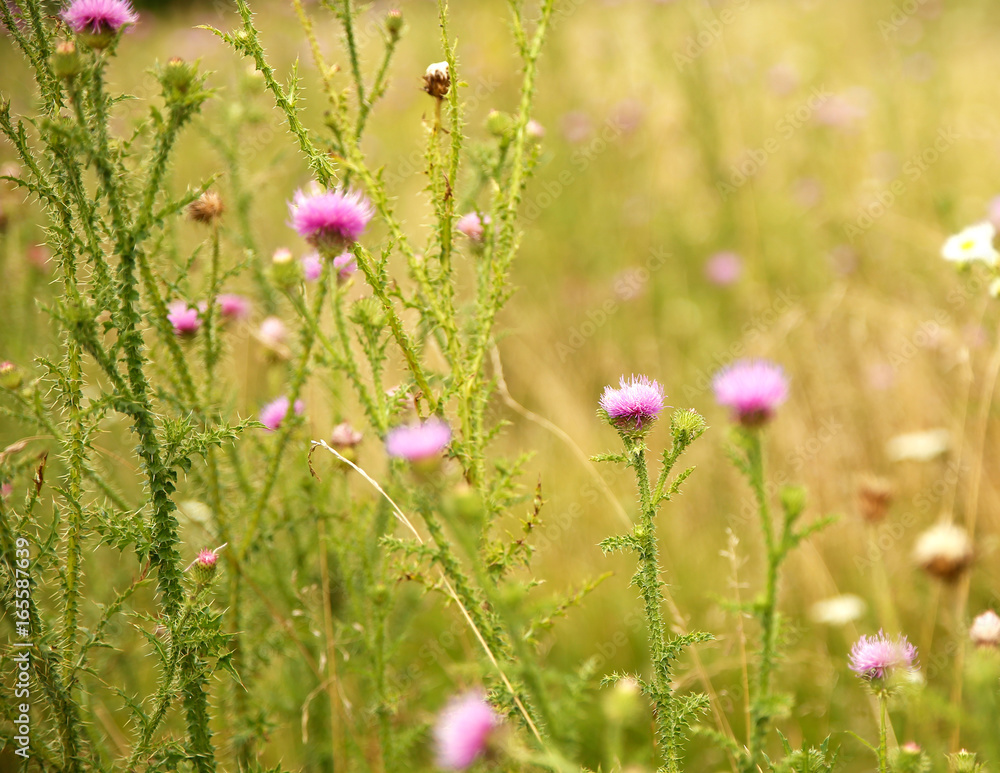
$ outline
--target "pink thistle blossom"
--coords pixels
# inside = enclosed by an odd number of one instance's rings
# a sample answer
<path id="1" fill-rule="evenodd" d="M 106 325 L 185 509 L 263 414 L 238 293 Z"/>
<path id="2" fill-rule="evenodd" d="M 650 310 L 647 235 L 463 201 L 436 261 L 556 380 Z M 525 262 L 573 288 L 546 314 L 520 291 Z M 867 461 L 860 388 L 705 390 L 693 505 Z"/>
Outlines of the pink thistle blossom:
<path id="1" fill-rule="evenodd" d="M 482 242 L 485 231 L 485 226 L 490 224 L 491 221 L 488 215 L 481 216 L 476 212 L 470 212 L 460 218 L 456 223 L 456 230 L 468 237 L 472 241 L 478 243 Z"/>
<path id="2" fill-rule="evenodd" d="M 974 619 L 969 631 L 970 637 L 977 646 L 996 649 L 1000 644 L 1000 617 L 992 609 L 980 614 Z"/>
<path id="3" fill-rule="evenodd" d="M 742 260 L 738 254 L 730 251 L 715 253 L 705 262 L 704 272 L 709 281 L 720 286 L 726 286 L 734 283 L 741 277 L 743 270 Z"/>
<path id="4" fill-rule="evenodd" d="M 0 499 L 7 499 L 13 492 L 13 484 L 10 482 L 5 482 L 0 485 Z"/>
<path id="5" fill-rule="evenodd" d="M 353 254 L 349 252 L 345 252 L 333 259 L 333 265 L 338 273 L 338 281 L 342 283 L 346 281 L 358 268 L 356 260 Z"/>
<path id="6" fill-rule="evenodd" d="M 462 770 L 468 768 L 484 752 L 491 734 L 500 723 L 500 717 L 479 692 L 470 692 L 453 699 L 440 714 L 434 729 L 436 753 L 436 762 L 439 767 L 450 770 Z"/>
<path id="7" fill-rule="evenodd" d="M 618 430 L 632 434 L 643 434 L 650 427 L 664 407 L 665 396 L 661 385 L 645 376 L 632 376 L 628 382 L 622 375 L 619 389 L 607 385 L 600 399 L 600 407 L 611 424 Z"/>
<path id="8" fill-rule="evenodd" d="M 258 332 L 258 336 L 262 343 L 273 349 L 280 349 L 285 344 L 287 337 L 287 330 L 285 325 L 281 319 L 275 316 L 269 316 L 262 321 Z"/>
<path id="9" fill-rule="evenodd" d="M 62 18 L 75 33 L 88 33 L 96 35 L 117 33 L 122 27 L 136 23 L 139 19 L 130 3 L 125 0 L 74 0 L 62 14 Z"/>
<path id="10" fill-rule="evenodd" d="M 194 307 L 190 307 L 186 302 L 178 300 L 168 304 L 168 311 L 167 318 L 173 328 L 175 335 L 187 337 L 193 336 L 201 326 L 201 322 L 198 309 Z"/>
<path id="11" fill-rule="evenodd" d="M 263 407 L 258 418 L 268 431 L 274 432 L 280 427 L 286 417 L 290 406 L 290 402 L 288 397 L 283 395 L 277 398 Z M 304 411 L 304 403 L 300 400 L 296 400 L 294 404 L 294 411 L 295 415 L 301 415 Z"/>
<path id="12" fill-rule="evenodd" d="M 877 636 L 870 637 L 862 636 L 854 645 L 850 654 L 850 668 L 861 678 L 869 681 L 886 679 L 896 668 L 910 669 L 917 654 L 916 648 L 902 635 L 893 640 L 888 637 L 881 630 Z"/>
<path id="13" fill-rule="evenodd" d="M 211 568 L 215 566 L 217 561 L 217 554 L 211 550 L 204 549 L 199 552 L 195 562 L 198 566 Z"/>
<path id="14" fill-rule="evenodd" d="M 313 193 L 298 190 L 290 206 L 291 225 L 298 234 L 316 246 L 333 252 L 338 251 L 359 239 L 375 212 L 370 203 L 360 192 L 337 189 Z"/>
<path id="15" fill-rule="evenodd" d="M 233 294 L 220 294 L 217 298 L 220 314 L 226 320 L 235 320 L 244 318 L 249 314 L 250 308 L 250 303 L 244 296 Z"/>
<path id="16" fill-rule="evenodd" d="M 322 274 L 323 268 L 323 263 L 322 259 L 318 253 L 314 252 L 308 254 L 301 259 L 301 263 L 304 277 L 307 281 L 315 281 L 319 279 Z"/>
<path id="17" fill-rule="evenodd" d="M 787 400 L 788 388 L 788 381 L 781 367 L 771 362 L 763 360 L 741 360 L 719 371 L 713 380 L 713 387 L 717 402 L 732 409 L 737 420 L 745 426 L 757 426 L 769 420 L 777 406 Z"/>
<path id="18" fill-rule="evenodd" d="M 439 419 L 432 417 L 418 425 L 400 426 L 390 430 L 386 438 L 386 450 L 389 455 L 398 458 L 402 458 L 412 462 L 418 462 L 430 459 L 441 453 L 450 442 L 451 432 L 447 424 Z"/>

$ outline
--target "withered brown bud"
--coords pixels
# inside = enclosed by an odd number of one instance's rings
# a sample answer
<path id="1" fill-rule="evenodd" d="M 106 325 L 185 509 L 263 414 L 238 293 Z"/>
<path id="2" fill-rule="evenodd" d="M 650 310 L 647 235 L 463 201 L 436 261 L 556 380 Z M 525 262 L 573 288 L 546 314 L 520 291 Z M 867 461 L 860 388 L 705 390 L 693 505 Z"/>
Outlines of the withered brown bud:
<path id="1" fill-rule="evenodd" d="M 207 224 L 211 224 L 222 215 L 225 208 L 218 193 L 211 191 L 207 191 L 200 196 L 197 200 L 188 205 L 187 210 L 188 216 L 194 221 Z"/>
<path id="2" fill-rule="evenodd" d="M 425 72 L 423 79 L 423 90 L 433 97 L 441 99 L 449 92 L 451 84 L 451 78 L 447 62 L 439 62 L 430 65 Z"/>
<path id="3" fill-rule="evenodd" d="M 930 575 L 948 582 L 955 581 L 973 561 L 974 553 L 972 542 L 966 530 L 952 523 L 942 522 L 922 533 L 918 538 L 913 554 L 915 562 Z"/>
<path id="4" fill-rule="evenodd" d="M 866 475 L 859 481 L 857 489 L 857 497 L 859 512 L 868 523 L 877 523 L 884 519 L 892 503 L 894 491 L 892 484 L 888 479 L 872 475 Z"/>

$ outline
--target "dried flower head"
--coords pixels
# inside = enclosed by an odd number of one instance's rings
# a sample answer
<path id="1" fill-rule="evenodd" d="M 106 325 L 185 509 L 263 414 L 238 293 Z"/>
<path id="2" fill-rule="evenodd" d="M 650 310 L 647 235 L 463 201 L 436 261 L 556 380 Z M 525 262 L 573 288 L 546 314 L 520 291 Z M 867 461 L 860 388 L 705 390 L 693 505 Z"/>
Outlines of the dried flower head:
<path id="1" fill-rule="evenodd" d="M 121 29 L 137 22 L 139 18 L 128 0 L 74 0 L 62 13 L 63 19 L 73 32 L 80 36 L 86 44 L 95 49 L 101 49 L 107 46 Z"/>
<path id="2" fill-rule="evenodd" d="M 661 384 L 644 376 L 633 376 L 627 381 L 622 375 L 619 388 L 607 386 L 600 399 L 600 409 L 611 424 L 618 430 L 626 434 L 639 436 L 648 431 L 664 407 L 665 396 Z"/>
<path id="3" fill-rule="evenodd" d="M 955 581 L 971 563 L 974 556 L 972 541 L 965 529 L 952 523 L 942 522 L 920 534 L 913 550 L 914 561 L 929 574 L 944 581 Z"/>
<path id="4" fill-rule="evenodd" d="M 451 79 L 447 62 L 438 62 L 428 66 L 423 77 L 423 90 L 430 95 L 438 99 L 442 99 L 449 92 L 451 84 Z"/>
<path id="5" fill-rule="evenodd" d="M 984 222 L 966 228 L 959 233 L 948 238 L 944 244 L 941 251 L 942 257 L 946 260 L 965 264 L 975 261 L 980 261 L 992 266 L 996 266 L 1000 260 L 1000 255 L 994 247 L 993 242 L 996 235 L 996 229 L 991 222 Z"/>
<path id="6" fill-rule="evenodd" d="M 359 192 L 338 189 L 309 193 L 299 189 L 290 205 L 291 225 L 297 233 L 322 251 L 330 255 L 338 254 L 360 238 L 374 213 L 371 203 Z"/>
<path id="7" fill-rule="evenodd" d="M 290 406 L 290 399 L 286 396 L 282 395 L 266 405 L 261 410 L 259 417 L 260 422 L 264 425 L 265 429 L 272 432 L 277 430 L 283 423 L 288 413 Z M 304 403 L 300 400 L 296 400 L 294 404 L 294 411 L 295 415 L 301 415 L 304 411 Z"/>
<path id="8" fill-rule="evenodd" d="M 1000 617 L 992 609 L 980 614 L 974 619 L 969 631 L 970 638 L 977 646 L 995 649 L 1000 648 Z"/>
<path id="9" fill-rule="evenodd" d="M 186 337 L 193 336 L 201 326 L 201 319 L 197 308 L 188 306 L 186 302 L 180 300 L 169 303 L 167 318 L 173 328 L 174 333 L 179 336 Z"/>
<path id="10" fill-rule="evenodd" d="M 453 699 L 439 716 L 434 729 L 437 766 L 449 770 L 462 770 L 470 767 L 485 750 L 490 737 L 494 730 L 500 723 L 500 718 L 481 693 L 471 692 Z"/>
<path id="11" fill-rule="evenodd" d="M 894 491 L 892 484 L 888 479 L 872 475 L 866 475 L 859 481 L 857 489 L 857 496 L 859 512 L 868 523 L 877 523 L 884 519 L 891 504 Z"/>
<path id="12" fill-rule="evenodd" d="M 389 431 L 386 438 L 386 450 L 389 455 L 398 458 L 402 458 L 412 462 L 418 462 L 432 459 L 440 454 L 450 442 L 451 432 L 447 424 L 434 416 L 417 425 L 399 426 Z"/>
<path id="13" fill-rule="evenodd" d="M 777 407 L 787 399 L 788 382 L 782 368 L 774 363 L 764 360 L 741 360 L 721 370 L 712 381 L 717 402 L 732 409 L 736 420 L 745 426 L 758 426 L 768 421 Z"/>
<path id="14" fill-rule="evenodd" d="M 861 678 L 870 681 L 883 681 L 898 669 L 910 670 L 917 655 L 916 648 L 902 635 L 893 640 L 888 637 L 880 630 L 877 636 L 870 637 L 862 636 L 853 647 L 850 654 L 850 668 Z"/>
<path id="15" fill-rule="evenodd" d="M 207 224 L 212 224 L 221 216 L 225 208 L 220 195 L 214 191 L 206 191 L 187 207 L 187 213 L 190 219 L 196 222 Z"/>

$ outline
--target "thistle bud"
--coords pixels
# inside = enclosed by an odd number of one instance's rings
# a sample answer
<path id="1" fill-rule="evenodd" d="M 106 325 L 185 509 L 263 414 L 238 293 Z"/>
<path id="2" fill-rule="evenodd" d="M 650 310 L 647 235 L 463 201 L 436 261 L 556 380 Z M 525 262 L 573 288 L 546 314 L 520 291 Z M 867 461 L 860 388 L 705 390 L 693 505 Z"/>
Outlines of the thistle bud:
<path id="1" fill-rule="evenodd" d="M 0 386 L 10 390 L 16 390 L 23 384 L 23 374 L 19 368 L 14 364 L 8 361 L 0 362 Z"/>
<path id="2" fill-rule="evenodd" d="M 361 442 L 363 438 L 362 434 L 353 428 L 349 422 L 342 422 L 333 429 L 331 436 L 330 445 L 339 450 L 352 449 Z"/>
<path id="3" fill-rule="evenodd" d="M 189 63 L 178 57 L 172 57 L 165 66 L 157 72 L 157 76 L 163 89 L 163 95 L 167 103 L 181 101 L 198 83 L 198 72 L 197 63 Z"/>
<path id="4" fill-rule="evenodd" d="M 193 574 L 196 581 L 199 585 L 205 585 L 209 583 L 215 575 L 217 568 L 217 553 L 207 549 L 200 552 L 193 565 Z"/>
<path id="5" fill-rule="evenodd" d="M 975 753 L 963 749 L 958 752 L 949 756 L 949 769 L 950 773 L 980 773 L 986 768 L 982 764 L 977 762 Z"/>
<path id="6" fill-rule="evenodd" d="M 392 9 L 387 13 L 385 23 L 386 29 L 391 39 L 395 41 L 400 38 L 404 25 L 404 21 L 400 9 Z"/>
<path id="7" fill-rule="evenodd" d="M 906 743 L 893 752 L 891 768 L 895 773 L 927 773 L 930 769 L 930 761 L 919 745 L 912 741 Z"/>
<path id="8" fill-rule="evenodd" d="M 950 582 L 955 581 L 972 562 L 974 555 L 973 546 L 968 534 L 963 528 L 950 523 L 940 523 L 919 536 L 913 554 L 915 562 L 929 574 L 939 579 Z"/>
<path id="9" fill-rule="evenodd" d="M 497 110 L 491 110 L 487 116 L 486 121 L 486 127 L 488 132 L 496 138 L 501 139 L 508 135 L 513 124 L 512 118 L 507 114 Z"/>
<path id="10" fill-rule="evenodd" d="M 53 71 L 57 77 L 69 80 L 82 71 L 82 62 L 74 42 L 66 40 L 58 42 L 50 61 Z"/>
<path id="11" fill-rule="evenodd" d="M 430 95 L 438 99 L 443 99 L 449 92 L 451 85 L 451 78 L 447 62 L 440 62 L 429 65 L 423 77 L 423 90 Z"/>
<path id="12" fill-rule="evenodd" d="M 294 260 L 291 251 L 285 248 L 280 248 L 273 253 L 270 271 L 270 277 L 274 284 L 283 288 L 290 288 L 303 281 L 304 273 L 301 263 Z"/>
<path id="13" fill-rule="evenodd" d="M 206 224 L 212 224 L 221 216 L 225 209 L 221 198 L 218 193 L 211 191 L 207 191 L 194 201 L 188 205 L 187 210 L 188 217 L 193 221 Z"/>

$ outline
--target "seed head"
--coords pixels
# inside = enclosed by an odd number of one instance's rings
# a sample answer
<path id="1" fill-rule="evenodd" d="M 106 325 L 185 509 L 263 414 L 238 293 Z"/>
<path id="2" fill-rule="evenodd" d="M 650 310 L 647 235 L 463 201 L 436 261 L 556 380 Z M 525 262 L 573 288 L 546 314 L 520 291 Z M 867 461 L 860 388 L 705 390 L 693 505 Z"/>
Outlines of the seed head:
<path id="1" fill-rule="evenodd" d="M 213 191 L 206 191 L 187 207 L 187 213 L 189 218 L 193 221 L 200 223 L 212 225 L 223 213 L 225 208 L 221 198 L 217 192 Z"/>
<path id="2" fill-rule="evenodd" d="M 451 85 L 451 78 L 447 62 L 440 62 L 429 65 L 423 77 L 423 90 L 430 95 L 438 99 L 443 99 L 449 92 Z"/>
<path id="3" fill-rule="evenodd" d="M 972 562 L 974 555 L 972 542 L 967 532 L 962 527 L 946 522 L 942 522 L 923 532 L 918 538 L 913 553 L 914 561 L 930 575 L 947 582 L 955 581 Z"/>

